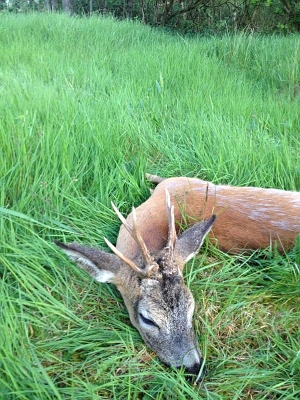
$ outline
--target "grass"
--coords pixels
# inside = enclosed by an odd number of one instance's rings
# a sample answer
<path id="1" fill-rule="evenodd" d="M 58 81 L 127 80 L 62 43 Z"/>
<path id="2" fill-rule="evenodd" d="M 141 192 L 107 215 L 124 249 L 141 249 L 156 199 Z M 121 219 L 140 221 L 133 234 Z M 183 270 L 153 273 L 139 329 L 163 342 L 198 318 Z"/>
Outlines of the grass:
<path id="1" fill-rule="evenodd" d="M 197 257 L 186 270 L 186 280 L 196 298 L 195 326 L 208 369 L 204 385 L 196 386 L 187 381 L 183 372 L 165 368 L 144 344 L 137 332 L 130 324 L 127 312 L 115 287 L 94 283 L 66 259 L 53 245 L 53 240 L 76 240 L 105 248 L 103 236 L 115 243 L 120 223 L 109 206 L 112 199 L 126 215 L 131 207 L 148 199 L 149 187 L 144 176 L 145 171 L 166 176 L 196 176 L 219 183 L 273 187 L 291 190 L 300 190 L 299 90 L 300 72 L 299 36 L 267 37 L 241 35 L 217 38 L 189 38 L 171 35 L 129 21 L 117 22 L 110 18 L 72 19 L 62 15 L 4 15 L 0 16 L 0 197 L 1 201 L 0 302 L 0 399 L 19 399 L 144 399 L 298 399 L 300 395 L 300 260 L 299 245 L 282 257 L 272 248 L 249 256 L 231 257 L 206 244 L 203 257 Z"/>

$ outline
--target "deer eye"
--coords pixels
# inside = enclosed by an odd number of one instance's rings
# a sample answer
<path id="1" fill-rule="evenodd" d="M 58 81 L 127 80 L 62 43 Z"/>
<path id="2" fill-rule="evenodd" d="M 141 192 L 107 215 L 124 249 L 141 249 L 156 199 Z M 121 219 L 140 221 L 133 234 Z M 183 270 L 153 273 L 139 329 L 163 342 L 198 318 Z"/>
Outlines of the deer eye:
<path id="1" fill-rule="evenodd" d="M 156 327 L 158 328 L 158 325 L 152 320 L 146 317 L 141 313 L 139 313 L 139 317 L 141 321 L 145 324 L 149 326 Z"/>

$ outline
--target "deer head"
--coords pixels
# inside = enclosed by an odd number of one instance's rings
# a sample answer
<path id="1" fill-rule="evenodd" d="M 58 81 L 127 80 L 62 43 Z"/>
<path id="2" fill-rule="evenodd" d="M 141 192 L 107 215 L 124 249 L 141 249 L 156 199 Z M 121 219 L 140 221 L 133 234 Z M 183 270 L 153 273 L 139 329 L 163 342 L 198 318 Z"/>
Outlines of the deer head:
<path id="1" fill-rule="evenodd" d="M 194 300 L 190 291 L 184 283 L 182 273 L 184 265 L 199 251 L 205 237 L 210 230 L 215 220 L 215 216 L 200 222 L 189 228 L 177 238 L 174 217 L 174 206 L 170 206 L 170 194 L 166 190 L 166 199 L 169 230 L 167 243 L 165 247 L 151 255 L 139 232 L 134 208 L 133 212 L 133 225 L 129 225 L 125 219 L 113 204 L 114 210 L 126 228 L 136 241 L 140 249 L 140 255 L 131 261 L 106 239 L 104 239 L 114 254 L 75 243 L 68 244 L 56 243 L 66 254 L 97 281 L 115 284 L 123 298 L 132 323 L 140 333 L 145 342 L 165 364 L 179 368 L 183 366 L 187 372 L 199 375 L 200 380 L 204 374 L 204 365 L 193 328 L 192 320 L 194 309 Z"/>

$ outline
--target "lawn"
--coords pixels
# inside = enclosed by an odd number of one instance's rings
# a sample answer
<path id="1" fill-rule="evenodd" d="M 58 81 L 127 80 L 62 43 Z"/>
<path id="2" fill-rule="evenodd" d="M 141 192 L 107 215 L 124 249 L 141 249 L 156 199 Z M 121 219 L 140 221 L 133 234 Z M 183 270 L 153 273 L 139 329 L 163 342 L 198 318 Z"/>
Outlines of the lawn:
<path id="1" fill-rule="evenodd" d="M 147 347 L 130 323 L 126 309 L 116 289 L 111 285 L 96 283 L 69 261 L 53 244 L 54 240 L 67 241 L 74 240 L 107 249 L 103 236 L 115 244 L 120 224 L 110 205 L 111 199 L 125 215 L 148 198 L 150 185 L 145 178 L 145 171 L 163 176 L 190 176 L 230 185 L 270 187 L 300 191 L 300 36 L 260 36 L 251 34 L 217 37 L 187 37 L 169 33 L 128 21 L 118 22 L 111 18 L 70 18 L 66 16 L 41 14 L 15 15 L 0 14 L 0 21 L 0 380 L 0 399 L 36 400 L 157 399 L 272 399 L 297 400 L 300 396 L 300 243 L 283 256 L 271 248 L 245 256 L 232 256 L 223 253 L 206 241 L 202 253 L 185 268 L 185 278 L 196 300 L 194 323 L 208 370 L 204 382 L 198 386 L 187 380 L 183 372 L 165 367 Z"/>

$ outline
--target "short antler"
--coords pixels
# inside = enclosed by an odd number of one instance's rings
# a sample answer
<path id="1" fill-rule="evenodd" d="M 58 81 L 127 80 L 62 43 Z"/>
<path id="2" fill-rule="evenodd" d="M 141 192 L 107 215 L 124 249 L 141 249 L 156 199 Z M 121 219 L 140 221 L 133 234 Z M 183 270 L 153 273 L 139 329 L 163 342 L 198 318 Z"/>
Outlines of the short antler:
<path id="1" fill-rule="evenodd" d="M 158 267 L 157 263 L 153 260 L 151 256 L 143 239 L 138 230 L 136 218 L 136 212 L 134 206 L 132 212 L 133 223 L 133 227 L 129 224 L 112 201 L 112 206 L 116 214 L 124 226 L 130 234 L 134 239 L 140 248 L 143 257 L 146 265 L 144 269 L 139 268 L 134 262 L 125 256 L 114 246 L 105 238 L 107 244 L 113 252 L 137 273 L 142 276 L 150 276 L 151 272 L 154 267 Z"/>
<path id="2" fill-rule="evenodd" d="M 169 253 L 169 261 L 173 261 L 174 255 L 174 250 L 177 238 L 177 236 L 175 226 L 174 205 L 171 206 L 170 199 L 170 195 L 168 190 L 166 188 L 166 208 L 168 219 L 168 242 L 166 248 L 168 249 Z"/>
<path id="3" fill-rule="evenodd" d="M 138 274 L 142 276 L 144 275 L 144 271 L 139 268 L 133 261 L 128 258 L 115 247 L 109 240 L 104 237 L 104 239 L 109 248 L 112 250 L 115 255 L 116 255 L 122 260 L 129 266 Z"/>

